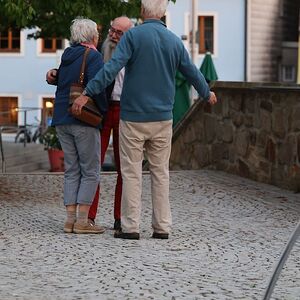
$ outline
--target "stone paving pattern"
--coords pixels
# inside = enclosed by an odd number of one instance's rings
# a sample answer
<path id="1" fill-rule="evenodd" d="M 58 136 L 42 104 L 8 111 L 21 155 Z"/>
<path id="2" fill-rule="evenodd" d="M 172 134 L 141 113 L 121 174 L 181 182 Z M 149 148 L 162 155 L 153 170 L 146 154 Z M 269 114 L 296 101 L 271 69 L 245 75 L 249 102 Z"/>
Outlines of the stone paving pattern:
<path id="1" fill-rule="evenodd" d="M 66 234 L 62 231 L 65 213 L 62 201 L 63 175 L 0 175 L 0 300 L 15 299 L 167 299 L 171 300 L 184 299 L 262 299 L 266 287 L 275 266 L 285 245 L 299 220 L 300 212 L 300 195 L 295 193 L 221 172 L 202 170 L 171 172 L 170 196 L 173 218 L 173 229 L 169 240 L 155 240 L 151 238 L 151 213 L 150 180 L 149 174 L 143 175 L 143 205 L 141 221 L 141 240 L 136 241 L 113 239 L 113 199 L 115 174 L 103 174 L 102 179 L 102 189 L 98 222 L 108 228 L 104 235 L 86 235 Z M 291 254 L 276 286 L 272 299 L 300 299 L 300 241 L 298 240 Z"/>

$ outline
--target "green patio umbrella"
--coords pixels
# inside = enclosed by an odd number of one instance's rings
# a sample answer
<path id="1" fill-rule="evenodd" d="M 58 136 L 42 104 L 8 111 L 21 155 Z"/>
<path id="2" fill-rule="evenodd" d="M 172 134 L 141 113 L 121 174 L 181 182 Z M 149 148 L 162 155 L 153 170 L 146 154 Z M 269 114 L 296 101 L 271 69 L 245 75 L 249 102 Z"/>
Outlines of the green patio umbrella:
<path id="1" fill-rule="evenodd" d="M 187 81 L 185 77 L 178 71 L 176 72 L 175 81 L 175 85 L 176 89 L 175 94 L 175 98 L 173 110 L 173 127 L 176 127 L 175 126 L 189 108 L 190 106 L 190 97 L 189 93 L 190 89 L 190 85 Z"/>
<path id="2" fill-rule="evenodd" d="M 210 52 L 206 52 L 204 59 L 200 67 L 200 70 L 208 83 L 211 81 L 214 81 L 218 79 L 218 76 L 216 72 L 212 58 Z"/>

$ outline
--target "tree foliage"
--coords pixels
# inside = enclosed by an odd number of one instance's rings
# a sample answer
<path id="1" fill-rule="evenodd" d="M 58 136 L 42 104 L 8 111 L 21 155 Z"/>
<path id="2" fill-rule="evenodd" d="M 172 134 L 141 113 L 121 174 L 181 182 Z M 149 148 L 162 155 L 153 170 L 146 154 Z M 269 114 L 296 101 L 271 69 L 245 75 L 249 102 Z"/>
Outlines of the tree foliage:
<path id="1" fill-rule="evenodd" d="M 9 27 L 18 28 L 38 28 L 36 32 L 30 36 L 35 38 L 44 37 L 52 37 L 69 38 L 69 29 L 71 21 L 78 16 L 82 16 L 94 20 L 97 24 L 101 24 L 105 30 L 112 19 L 118 16 L 125 15 L 134 18 L 138 18 L 140 13 L 140 0 L 53 0 L 49 1 L 45 0 L 0 0 L 0 29 Z M 175 3 L 177 0 L 170 0 Z"/>

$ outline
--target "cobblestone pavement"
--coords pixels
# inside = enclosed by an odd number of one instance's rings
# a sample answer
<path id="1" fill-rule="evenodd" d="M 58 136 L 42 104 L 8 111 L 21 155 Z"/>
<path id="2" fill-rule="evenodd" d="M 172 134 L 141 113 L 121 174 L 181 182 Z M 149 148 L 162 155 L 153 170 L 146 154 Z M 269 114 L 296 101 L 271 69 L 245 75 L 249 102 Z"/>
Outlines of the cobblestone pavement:
<path id="1" fill-rule="evenodd" d="M 102 193 L 98 222 L 108 228 L 104 235 L 80 235 L 63 233 L 64 209 L 61 198 L 62 182 L 62 175 L 55 175 L 0 176 L 0 299 L 140 299 L 223 299 L 262 299 L 268 281 L 284 247 L 295 227 L 300 215 L 300 195 L 268 185 L 262 184 L 221 172 L 202 170 L 192 171 L 171 172 L 170 196 L 173 218 L 173 231 L 169 240 L 155 240 L 151 238 L 151 221 L 150 174 L 143 174 L 143 207 L 141 221 L 141 240 L 137 241 L 114 239 L 112 230 L 113 218 L 112 212 L 115 175 L 111 174 L 102 176 Z M 300 299 L 300 241 L 298 240 L 289 258 L 277 284 L 272 299 Z M 13 189 L 9 185 L 10 181 L 14 182 Z"/>

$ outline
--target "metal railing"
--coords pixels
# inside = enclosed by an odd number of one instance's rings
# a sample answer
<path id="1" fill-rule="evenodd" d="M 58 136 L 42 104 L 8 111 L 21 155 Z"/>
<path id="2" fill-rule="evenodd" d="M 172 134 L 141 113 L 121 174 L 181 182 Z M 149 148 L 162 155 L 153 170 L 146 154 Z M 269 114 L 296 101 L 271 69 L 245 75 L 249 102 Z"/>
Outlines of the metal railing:
<path id="1" fill-rule="evenodd" d="M 2 173 L 5 173 L 6 171 L 5 161 L 3 148 L 2 137 L 2 126 L 0 129 L 0 147 L 1 159 Z"/>
<path id="2" fill-rule="evenodd" d="M 5 159 L 3 143 L 3 139 L 2 135 L 3 131 L 12 130 L 16 132 L 18 131 L 19 126 L 1 126 L 0 129 L 0 144 L 1 162 L 1 167 L 2 173 L 6 173 L 6 163 Z"/>
<path id="3" fill-rule="evenodd" d="M 24 132 L 24 138 L 23 143 L 24 147 L 26 147 L 27 139 L 28 134 L 29 136 L 30 127 L 35 127 L 32 125 L 27 124 L 27 113 L 30 111 L 43 110 L 43 108 L 35 107 L 18 107 L 14 109 L 14 110 L 19 113 L 19 112 L 23 113 L 23 125 L 18 126 L 18 125 L 13 126 L 9 125 L 8 126 L 4 125 L 3 124 L 0 128 L 0 144 L 1 162 L 2 168 L 1 166 L 2 173 L 6 173 L 6 164 L 3 146 L 3 139 L 2 135 L 3 131 L 12 130 L 16 130 L 16 134 L 21 128 Z M 11 109 L 10 111 L 6 111 L 0 112 L 0 115 L 7 114 L 11 114 Z M 41 126 L 41 124 L 40 124 L 36 126 Z"/>
<path id="4" fill-rule="evenodd" d="M 269 300 L 272 294 L 277 281 L 283 267 L 293 247 L 297 240 L 300 235 L 300 221 L 299 221 L 287 244 L 273 273 L 267 288 L 264 295 L 263 300 Z"/>

